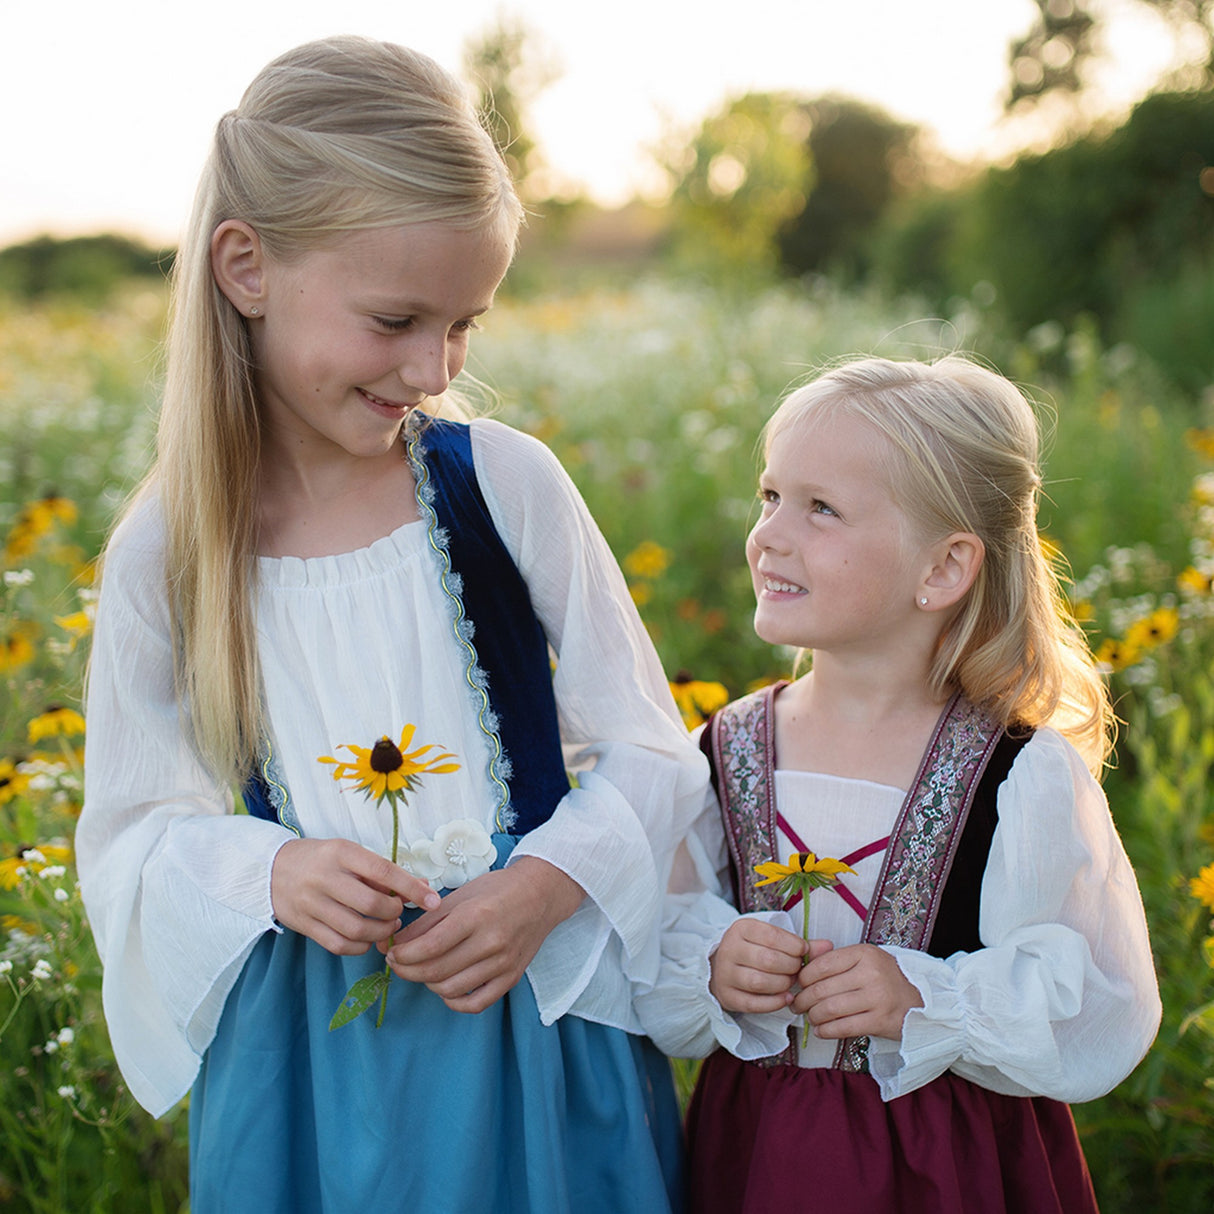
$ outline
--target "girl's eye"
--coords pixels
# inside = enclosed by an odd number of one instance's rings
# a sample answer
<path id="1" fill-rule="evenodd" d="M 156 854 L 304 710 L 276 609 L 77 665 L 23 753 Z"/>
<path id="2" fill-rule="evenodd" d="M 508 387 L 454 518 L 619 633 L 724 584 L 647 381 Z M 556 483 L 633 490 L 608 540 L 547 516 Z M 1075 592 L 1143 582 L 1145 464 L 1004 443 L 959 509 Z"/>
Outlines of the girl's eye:
<path id="1" fill-rule="evenodd" d="M 480 330 L 481 327 L 474 318 L 468 318 L 457 322 L 452 327 L 452 332 L 471 332 Z"/>
<path id="2" fill-rule="evenodd" d="M 407 329 L 413 322 L 413 317 L 396 318 L 392 318 L 377 316 L 373 316 L 373 321 L 382 328 L 388 331 L 397 332 Z"/>
<path id="3" fill-rule="evenodd" d="M 776 504 L 779 500 L 778 494 L 773 490 L 760 487 L 758 491 L 759 500 L 765 504 Z"/>
<path id="4" fill-rule="evenodd" d="M 833 517 L 837 516 L 837 512 L 825 502 L 816 499 L 811 502 L 811 512 Z"/>

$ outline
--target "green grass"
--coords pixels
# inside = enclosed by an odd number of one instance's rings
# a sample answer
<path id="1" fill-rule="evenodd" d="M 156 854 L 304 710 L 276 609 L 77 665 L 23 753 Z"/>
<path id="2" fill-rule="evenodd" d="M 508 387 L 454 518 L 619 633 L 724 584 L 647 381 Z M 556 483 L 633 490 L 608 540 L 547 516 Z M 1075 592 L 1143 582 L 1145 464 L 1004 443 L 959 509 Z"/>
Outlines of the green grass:
<path id="1" fill-rule="evenodd" d="M 1103 350 L 1088 331 L 1002 334 L 970 303 L 943 321 L 923 318 L 919 306 L 817 284 L 745 294 L 653 277 L 619 288 L 502 301 L 474 342 L 470 369 L 496 392 L 498 416 L 547 440 L 570 471 L 622 562 L 642 544 L 658 544 L 668 557 L 628 576 L 667 669 L 726 684 L 732 695 L 785 669 L 788 656 L 756 641 L 742 544 L 753 513 L 759 430 L 783 392 L 817 366 L 853 352 L 925 357 L 951 349 L 974 349 L 1030 389 L 1050 421 L 1044 527 L 1066 555 L 1093 607 L 1093 643 L 1157 608 L 1185 607 L 1178 635 L 1114 677 L 1125 727 L 1117 767 L 1106 781 L 1113 810 L 1144 891 L 1165 1005 L 1161 1037 L 1142 1066 L 1115 1094 L 1075 1110 L 1105 1214 L 1134 1210 L 1207 1211 L 1214 1200 L 1214 1040 L 1188 1019 L 1214 996 L 1209 917 L 1188 891 L 1188 880 L 1214 859 L 1214 814 L 1206 790 L 1214 749 L 1214 640 L 1208 597 L 1180 598 L 1175 573 L 1212 552 L 1209 523 L 1190 495 L 1195 477 L 1209 466 L 1185 440 L 1201 410 L 1126 349 Z M 31 754 L 25 723 L 53 702 L 78 702 L 83 652 L 58 620 L 90 604 L 85 562 L 97 553 L 116 509 L 150 460 L 163 296 L 138 287 L 93 312 L 69 305 L 0 306 L 0 534 L 6 534 L 29 501 L 55 493 L 76 503 L 78 519 L 53 526 L 30 557 L 8 557 L 0 593 L 0 635 L 32 637 L 30 660 L 0 666 L 0 765 L 0 860 L 24 844 L 68 836 L 80 792 L 71 761 L 54 759 L 51 784 L 14 791 L 12 763 Z M 97 999 L 98 965 L 76 903 L 33 905 L 38 886 L 2 890 L 1 912 L 36 921 L 45 947 L 67 949 L 53 982 L 26 988 L 9 1025 L 10 990 L 0 981 L 0 1103 L 28 1119 L 6 1129 L 9 1157 L 0 1146 L 0 1210 L 102 1210 L 118 1190 L 127 1209 L 179 1210 L 184 1190 L 184 1119 L 157 1124 L 122 1104 Z M 77 1116 L 57 1097 L 65 1063 L 42 1048 L 67 1023 L 77 1027 Z M 28 979 L 32 945 L 10 935 L 0 954 L 15 960 L 14 978 Z M 47 1167 L 68 1178 L 70 1191 L 32 1192 Z"/>

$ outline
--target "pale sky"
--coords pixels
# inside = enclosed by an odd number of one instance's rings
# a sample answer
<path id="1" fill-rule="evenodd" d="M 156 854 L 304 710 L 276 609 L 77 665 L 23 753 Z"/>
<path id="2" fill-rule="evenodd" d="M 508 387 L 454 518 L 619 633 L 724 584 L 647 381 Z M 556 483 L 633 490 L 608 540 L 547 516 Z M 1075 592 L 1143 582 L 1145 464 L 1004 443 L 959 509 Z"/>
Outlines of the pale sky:
<path id="1" fill-rule="evenodd" d="M 0 111 L 4 121 L 0 161 L 0 245 L 40 233 L 118 231 L 159 241 L 177 240 L 214 125 L 265 62 L 299 42 L 334 33 L 363 34 L 412 45 L 459 73 L 463 44 L 504 13 L 531 28 L 562 73 L 534 106 L 532 128 L 551 167 L 605 203 L 621 202 L 653 179 L 644 154 L 669 128 L 688 129 L 731 97 L 752 89 L 789 89 L 808 96 L 834 91 L 877 103 L 895 116 L 931 127 L 947 152 L 978 157 L 1001 147 L 1007 136 L 999 121 L 1009 40 L 1029 29 L 1034 9 L 1030 0 L 614 0 L 592 6 L 578 0 L 464 0 L 443 6 L 404 0 L 191 0 L 0 0 Z M 1129 0 L 1105 0 L 1122 14 L 1112 26 L 1108 95 L 1124 105 L 1140 96 L 1169 57 L 1170 43 L 1157 22 Z"/>

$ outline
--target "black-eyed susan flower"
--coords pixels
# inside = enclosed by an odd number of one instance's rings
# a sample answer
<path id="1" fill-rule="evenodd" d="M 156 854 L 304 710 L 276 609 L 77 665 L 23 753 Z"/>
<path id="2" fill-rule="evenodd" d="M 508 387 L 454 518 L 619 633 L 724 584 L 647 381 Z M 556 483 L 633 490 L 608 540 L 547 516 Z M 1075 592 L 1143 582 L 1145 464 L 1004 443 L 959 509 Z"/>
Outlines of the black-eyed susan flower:
<path id="1" fill-rule="evenodd" d="M 49 843 L 37 846 L 21 846 L 14 855 L 0 860 L 0 887 L 9 890 L 16 888 L 24 876 L 37 874 L 48 868 L 59 868 L 69 862 L 72 855 L 71 848 L 65 845 Z"/>
<path id="2" fill-rule="evenodd" d="M 21 770 L 17 762 L 4 757 L 0 762 L 0 804 L 5 804 L 24 792 L 28 786 L 29 776 Z"/>
<path id="3" fill-rule="evenodd" d="M 459 764 L 452 762 L 454 754 L 442 752 L 436 744 L 427 744 L 409 752 L 416 728 L 409 723 L 402 731 L 399 743 L 395 743 L 387 736 L 380 737 L 370 749 L 350 744 L 339 746 L 355 756 L 354 762 L 339 760 L 330 756 L 321 756 L 319 762 L 336 765 L 332 776 L 336 781 L 354 780 L 354 791 L 361 791 L 377 803 L 387 799 L 395 806 L 396 799 L 421 784 L 418 777 L 425 773 L 440 774 L 459 770 Z M 441 752 L 432 756 L 426 752 L 437 750 Z"/>
<path id="4" fill-rule="evenodd" d="M 53 737 L 66 737 L 82 735 L 85 731 L 85 720 L 79 713 L 68 707 L 56 705 L 47 709 L 28 723 L 28 737 L 31 744 Z"/>
<path id="5" fill-rule="evenodd" d="M 15 670 L 29 664 L 35 657 L 34 639 L 36 635 L 33 626 L 19 622 L 11 627 L 0 639 L 0 673 Z"/>
<path id="6" fill-rule="evenodd" d="M 30 555 L 36 550 L 40 539 L 49 532 L 56 523 L 70 524 L 76 521 L 78 512 L 74 502 L 51 493 L 43 498 L 27 504 L 22 510 L 10 531 L 5 544 L 5 554 L 10 560 Z"/>
<path id="7" fill-rule="evenodd" d="M 1094 659 L 1098 667 L 1109 673 L 1115 673 L 1135 665 L 1142 657 L 1141 650 L 1124 641 L 1113 638 L 1104 638 L 1094 653 Z"/>
<path id="8" fill-rule="evenodd" d="M 1177 584 L 1180 589 L 1196 595 L 1210 595 L 1214 590 L 1214 574 L 1202 571 L 1193 566 L 1189 566 L 1178 575 Z"/>
<path id="9" fill-rule="evenodd" d="M 670 684 L 672 695 L 688 730 L 693 730 L 705 721 L 709 715 L 729 702 L 729 693 L 721 683 L 694 680 L 687 672 L 680 672 Z"/>
<path id="10" fill-rule="evenodd" d="M 791 853 L 785 865 L 771 860 L 755 866 L 755 870 L 763 879 L 755 882 L 756 888 L 780 882 L 780 893 L 787 899 L 814 889 L 833 884 L 842 872 L 854 873 L 854 869 L 845 863 L 833 858 L 820 858 L 813 852 Z"/>
<path id="11" fill-rule="evenodd" d="M 807 943 L 809 938 L 809 899 L 813 890 L 835 884 L 842 873 L 854 873 L 854 869 L 842 861 L 833 858 L 819 857 L 812 851 L 790 854 L 786 865 L 775 861 L 767 861 L 755 866 L 755 871 L 762 879 L 755 882 L 756 887 L 775 884 L 787 908 L 799 895 L 803 908 L 802 934 Z M 802 1047 L 808 1042 L 810 1026 L 807 1014 L 804 1023 L 802 1038 Z"/>
<path id="12" fill-rule="evenodd" d="M 334 765 L 333 777 L 335 781 L 353 780 L 353 789 L 379 804 L 386 800 L 392 810 L 392 836 L 389 859 L 397 864 L 399 849 L 399 802 L 407 799 L 406 794 L 420 787 L 420 775 L 449 773 L 460 769 L 454 754 L 444 751 L 436 744 L 427 744 L 410 750 L 415 734 L 415 725 L 406 724 L 397 743 L 384 734 L 370 748 L 345 743 L 337 748 L 349 751 L 354 757 L 353 761 L 340 760 L 332 756 L 321 756 L 318 762 Z M 376 1027 L 382 1026 L 391 976 L 390 965 L 386 962 L 382 969 L 355 982 L 347 992 L 330 1021 L 330 1031 L 349 1023 L 378 1001 L 379 1009 Z"/>
<path id="13" fill-rule="evenodd" d="M 1141 651 L 1153 648 L 1165 643 L 1175 636 L 1179 628 L 1179 614 L 1174 607 L 1159 607 L 1147 616 L 1136 621 L 1126 630 L 1125 641 L 1126 645 Z"/>

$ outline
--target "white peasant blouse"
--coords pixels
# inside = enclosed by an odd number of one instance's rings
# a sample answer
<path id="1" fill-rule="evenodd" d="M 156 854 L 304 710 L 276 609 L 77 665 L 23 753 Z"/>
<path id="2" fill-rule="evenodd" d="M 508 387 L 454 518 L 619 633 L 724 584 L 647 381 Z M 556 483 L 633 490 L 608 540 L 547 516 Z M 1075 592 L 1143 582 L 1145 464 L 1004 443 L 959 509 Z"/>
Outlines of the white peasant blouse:
<path id="1" fill-rule="evenodd" d="M 1141 1060 L 1158 1030 L 1161 1007 L 1140 893 L 1102 792 L 1073 747 L 1056 731 L 1042 728 L 1021 750 L 997 795 L 998 819 L 981 888 L 978 930 L 983 949 L 942 959 L 900 947 L 886 947 L 924 1002 L 905 1016 L 901 1041 L 870 1038 L 869 1067 L 885 1101 L 910 1092 L 948 1071 L 1000 1093 L 1075 1102 L 1093 1099 L 1114 1088 Z M 710 792 L 675 864 L 664 920 L 662 972 L 656 985 L 637 998 L 643 1026 L 661 1048 L 674 1055 L 701 1057 L 720 1047 L 751 1061 L 781 1052 L 787 1045 L 792 1013 L 729 1014 L 709 992 L 710 958 L 739 912 L 732 905 L 726 840 L 716 797 Z M 774 788 L 780 813 L 804 846 L 822 856 L 841 858 L 889 835 L 904 799 L 904 791 L 860 780 L 777 769 Z M 864 920 L 835 889 L 821 888 L 809 898 L 809 936 L 844 946 L 861 941 Z M 840 879 L 861 909 L 868 910 L 883 866 L 884 849 L 876 850 Z M 804 1067 L 831 1067 L 838 1042 L 811 1035 L 797 1062 Z M 761 913 L 757 916 L 801 934 L 803 909 Z M 780 830 L 778 860 L 801 849 Z"/>
<path id="2" fill-rule="evenodd" d="M 174 692 L 171 629 L 163 585 L 161 515 L 151 499 L 120 526 L 107 555 L 94 637 L 87 709 L 85 804 L 75 838 L 82 891 L 104 967 L 104 1007 L 115 1052 L 133 1095 L 156 1116 L 183 1097 L 215 1032 L 226 996 L 259 936 L 274 929 L 269 876 L 277 849 L 294 834 L 280 824 L 233 813 L 229 793 L 201 766 L 189 742 Z M 512 857 L 538 855 L 573 877 L 588 894 L 580 909 L 551 933 L 527 971 L 545 1024 L 568 1012 L 632 1032 L 640 1031 L 630 995 L 658 977 L 657 924 L 674 848 L 701 804 L 707 766 L 685 731 L 619 569 L 572 482 L 542 443 L 497 422 L 482 418 L 470 424 L 478 480 L 498 532 L 529 586 L 532 602 L 556 658 L 554 684 L 567 765 L 579 779 L 548 821 L 521 840 Z M 433 538 L 424 517 L 357 551 L 317 558 L 259 558 L 255 602 L 265 700 L 278 768 L 304 836 L 349 838 L 386 855 L 391 839 L 391 811 L 336 783 L 319 757 L 416 725 L 414 746 L 432 742 L 458 755 L 459 772 L 429 775 L 402 808 L 401 844 L 409 845 L 455 819 L 474 818 L 489 832 L 498 829 L 489 777 L 490 742 L 480 726 Z"/>

